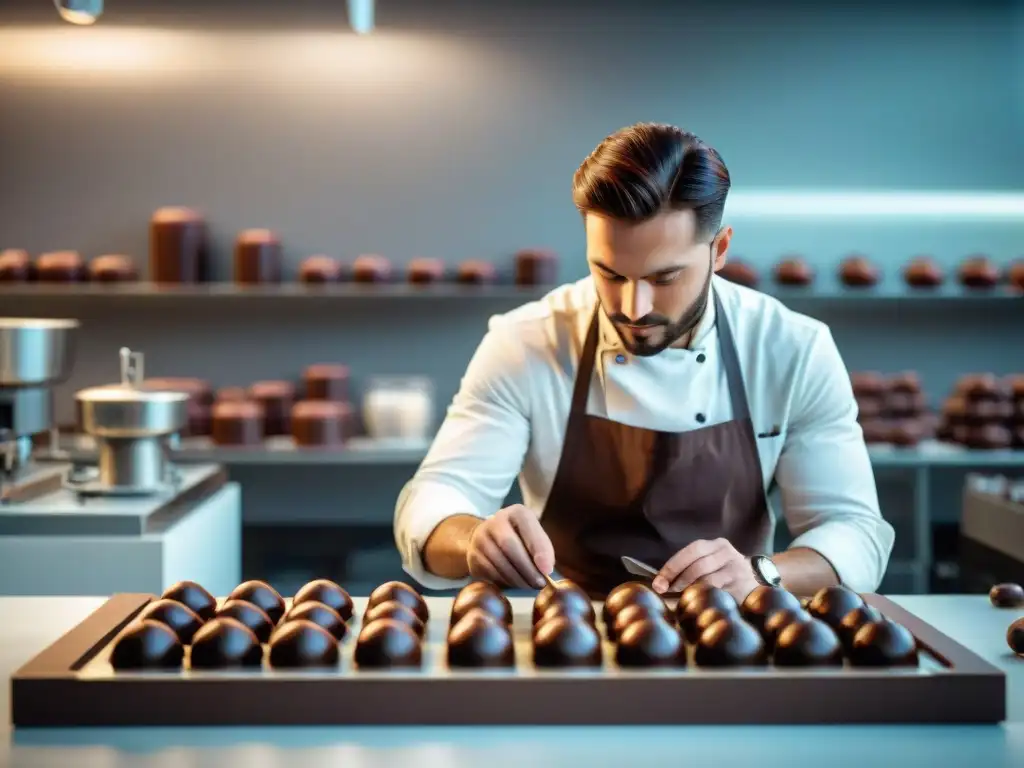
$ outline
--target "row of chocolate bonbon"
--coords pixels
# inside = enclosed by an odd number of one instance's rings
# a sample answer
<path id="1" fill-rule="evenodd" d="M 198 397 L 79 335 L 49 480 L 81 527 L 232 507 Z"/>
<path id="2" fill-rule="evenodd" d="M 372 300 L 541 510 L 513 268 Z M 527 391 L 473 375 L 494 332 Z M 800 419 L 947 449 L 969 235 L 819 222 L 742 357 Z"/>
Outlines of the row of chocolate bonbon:
<path id="1" fill-rule="evenodd" d="M 874 372 L 856 372 L 851 375 L 851 384 L 858 406 L 858 420 L 863 430 L 865 439 L 870 444 L 883 443 L 909 448 L 935 436 L 937 419 L 929 410 L 919 377 L 915 372 L 911 371 L 889 376 Z"/>
<path id="2" fill-rule="evenodd" d="M 103 254 L 88 261 L 75 251 L 55 251 L 42 253 L 34 258 L 26 251 L 21 249 L 8 249 L 0 252 L 0 282 L 78 282 L 89 281 L 102 283 L 132 281 L 137 280 L 137 270 L 134 262 L 130 257 L 117 254 Z"/>
<path id="3" fill-rule="evenodd" d="M 974 255 L 961 262 L 956 271 L 956 282 L 965 288 L 989 289 L 1005 283 L 1024 291 L 1024 259 L 1019 259 L 1002 268 L 987 256 Z M 870 288 L 878 285 L 883 280 L 883 270 L 867 256 L 851 255 L 840 262 L 836 273 L 840 283 L 849 288 Z M 947 282 L 947 274 L 932 257 L 918 256 L 910 260 L 901 270 L 902 281 L 912 288 L 937 288 Z M 814 268 L 800 256 L 788 256 L 773 267 L 772 274 L 776 283 L 783 286 L 807 287 L 818 279 Z M 761 275 L 753 265 L 741 259 L 730 259 L 717 274 L 731 281 L 755 289 L 761 282 Z"/>

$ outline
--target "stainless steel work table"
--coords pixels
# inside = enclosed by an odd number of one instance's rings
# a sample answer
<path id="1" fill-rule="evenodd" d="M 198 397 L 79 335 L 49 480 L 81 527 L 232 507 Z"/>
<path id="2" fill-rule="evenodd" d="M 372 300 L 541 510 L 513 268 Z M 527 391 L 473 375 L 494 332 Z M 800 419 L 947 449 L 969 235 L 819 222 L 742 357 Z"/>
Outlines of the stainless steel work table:
<path id="1" fill-rule="evenodd" d="M 974 767 L 1024 766 L 1024 659 L 1015 658 L 1005 643 L 1006 626 L 1023 611 L 993 609 L 985 596 L 906 596 L 892 599 L 1007 672 L 1007 723 L 997 726 L 649 727 L 496 727 L 186 728 L 105 728 L 11 731 L 8 694 L 0 702 L 0 766 L 43 768 L 129 768 L 134 766 L 244 768 L 412 766 L 484 766 L 488 768 L 566 766 L 577 768 L 643 766 L 781 766 L 820 765 L 843 766 L 967 766 Z M 0 598 L 0 674 L 7 681 L 14 670 L 98 607 L 104 598 Z"/>

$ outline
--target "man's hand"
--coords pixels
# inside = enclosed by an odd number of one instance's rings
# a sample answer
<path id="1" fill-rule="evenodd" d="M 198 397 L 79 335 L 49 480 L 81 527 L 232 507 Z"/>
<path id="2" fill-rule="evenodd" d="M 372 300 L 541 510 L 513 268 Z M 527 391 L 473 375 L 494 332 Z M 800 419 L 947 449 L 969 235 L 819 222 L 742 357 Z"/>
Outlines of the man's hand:
<path id="1" fill-rule="evenodd" d="M 653 582 L 653 587 L 658 593 L 680 592 L 693 582 L 699 581 L 728 591 L 738 602 L 742 602 L 758 585 L 748 558 L 739 552 L 725 539 L 695 541 L 678 552 L 667 561 Z"/>
<path id="2" fill-rule="evenodd" d="M 522 588 L 542 588 L 546 583 L 543 575 L 549 575 L 554 568 L 554 555 L 552 543 L 540 523 L 537 515 L 522 505 L 514 505 L 500 510 L 494 515 L 478 524 L 470 537 L 467 555 L 467 562 L 470 576 L 507 586 Z"/>

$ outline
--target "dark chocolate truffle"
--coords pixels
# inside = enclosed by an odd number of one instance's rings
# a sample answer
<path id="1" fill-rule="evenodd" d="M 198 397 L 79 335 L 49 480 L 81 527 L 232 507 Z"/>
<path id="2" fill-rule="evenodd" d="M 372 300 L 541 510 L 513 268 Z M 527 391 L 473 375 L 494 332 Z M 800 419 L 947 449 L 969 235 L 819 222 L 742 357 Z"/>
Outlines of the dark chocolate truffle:
<path id="1" fill-rule="evenodd" d="M 57 251 L 39 255 L 35 263 L 35 273 L 38 280 L 45 282 L 75 282 L 83 280 L 87 277 L 86 265 L 79 253 L 74 251 Z"/>
<path id="2" fill-rule="evenodd" d="M 1024 291 L 1024 259 L 1014 261 L 1007 269 L 1007 282 L 1012 286 L 1020 291 Z"/>
<path id="3" fill-rule="evenodd" d="M 357 283 L 385 283 L 392 281 L 393 271 L 392 266 L 389 260 L 382 256 L 371 254 L 365 254 L 357 257 L 353 263 L 352 274 L 353 281 Z"/>
<path id="4" fill-rule="evenodd" d="M 592 624 L 596 621 L 596 613 L 590 598 L 587 593 L 571 581 L 565 579 L 555 582 L 554 586 L 548 584 L 539 592 L 534 602 L 532 618 L 534 623 L 551 608 L 556 606 L 565 614 L 571 616 L 577 616 Z"/>
<path id="5" fill-rule="evenodd" d="M 758 272 L 753 266 L 740 260 L 734 259 L 730 259 L 717 273 L 719 276 L 736 284 L 751 288 L 755 288 L 758 284 L 760 279 Z"/>
<path id="6" fill-rule="evenodd" d="M 133 261 L 129 256 L 114 254 L 106 254 L 95 257 L 88 265 L 89 279 L 98 282 L 108 283 L 113 282 L 127 282 L 134 281 L 137 277 L 137 271 Z"/>
<path id="7" fill-rule="evenodd" d="M 704 591 L 713 588 L 708 583 L 698 581 L 689 585 L 682 591 L 677 606 L 677 614 L 679 609 L 678 606 L 690 602 L 696 596 Z"/>
<path id="8" fill-rule="evenodd" d="M 602 650 L 601 639 L 593 625 L 578 615 L 562 615 L 545 620 L 536 630 L 533 636 L 533 658 L 535 666 L 543 668 L 572 667 L 597 667 L 602 665 Z"/>
<path id="9" fill-rule="evenodd" d="M 410 627 L 418 638 L 423 638 L 426 631 L 426 624 L 410 608 L 395 600 L 391 600 L 376 605 L 368 610 L 363 617 L 363 625 L 365 626 L 376 621 L 384 619 L 396 621 Z"/>
<path id="10" fill-rule="evenodd" d="M 308 601 L 321 603 L 333 609 L 343 621 L 348 622 L 353 616 L 353 602 L 349 593 L 337 584 L 327 579 L 318 579 L 309 582 L 297 591 L 292 600 L 293 607 Z"/>
<path id="11" fill-rule="evenodd" d="M 699 636 L 696 625 L 697 618 L 708 608 L 716 608 L 725 613 L 737 612 L 739 608 L 736 601 L 731 594 L 720 588 L 711 588 L 701 592 L 686 604 L 678 603 L 676 612 L 679 625 L 690 645 L 696 643 Z"/>
<path id="12" fill-rule="evenodd" d="M 513 620 L 513 613 L 511 604 L 500 589 L 489 583 L 477 581 L 470 584 L 461 589 L 453 603 L 450 616 L 450 626 L 457 624 L 470 610 L 477 608 L 492 616 L 504 625 L 511 625 Z"/>
<path id="13" fill-rule="evenodd" d="M 294 621 L 309 621 L 325 630 L 338 642 L 342 641 L 346 636 L 348 628 L 345 622 L 335 610 L 324 604 L 312 601 L 307 601 L 291 607 L 282 619 L 282 625 Z"/>
<path id="14" fill-rule="evenodd" d="M 843 662 L 843 647 L 835 631 L 827 623 L 813 618 L 808 621 L 797 621 L 784 628 L 779 634 L 776 640 L 773 655 L 774 665 L 782 667 L 823 666 L 840 666 Z"/>
<path id="15" fill-rule="evenodd" d="M 339 654 L 337 641 L 327 629 L 307 619 L 297 618 L 287 621 L 277 628 L 270 639 L 268 658 L 270 666 L 280 668 L 323 667 L 335 666 L 338 662 Z M 307 603 L 302 606 L 307 610 L 318 607 L 326 611 L 334 611 L 323 604 Z"/>
<path id="16" fill-rule="evenodd" d="M 1010 624 L 1007 630 L 1006 638 L 1008 645 L 1013 652 L 1019 656 L 1024 656 L 1024 618 L 1019 618 Z"/>
<path id="17" fill-rule="evenodd" d="M 791 286 L 808 286 L 814 281 L 814 273 L 804 260 L 797 258 L 788 258 L 779 263 L 775 269 L 775 277 L 777 282 L 782 285 Z"/>
<path id="18" fill-rule="evenodd" d="M 483 285 L 492 284 L 497 281 L 497 271 L 494 265 L 488 262 L 479 260 L 468 260 L 459 264 L 456 279 L 458 283 L 466 285 Z"/>
<path id="19" fill-rule="evenodd" d="M 678 630 L 662 617 L 657 615 L 648 615 L 631 623 L 619 634 L 616 642 L 615 655 L 616 663 L 621 667 L 627 668 L 644 667 L 676 667 L 685 666 L 687 662 L 686 647 Z"/>
<path id="20" fill-rule="evenodd" d="M 804 608 L 798 609 L 784 609 L 773 612 L 765 622 L 762 634 L 768 652 L 773 650 L 779 634 L 792 623 L 809 621 L 813 618 Z"/>
<path id="21" fill-rule="evenodd" d="M 225 602 L 217 611 L 217 616 L 231 618 L 237 620 L 253 632 L 261 644 L 267 643 L 274 628 L 274 623 L 265 611 L 254 604 L 244 600 L 232 599 Z"/>
<path id="22" fill-rule="evenodd" d="M 1018 608 L 1024 605 L 1024 589 L 1021 585 L 1013 583 L 1002 583 L 992 587 L 989 593 L 989 598 L 992 605 L 999 608 Z"/>
<path id="23" fill-rule="evenodd" d="M 999 271 L 989 258 L 977 255 L 966 259 L 961 265 L 958 271 L 958 278 L 961 285 L 971 288 L 991 288 L 999 283 Z"/>
<path id="24" fill-rule="evenodd" d="M 854 638 L 861 627 L 868 623 L 880 621 L 884 618 L 877 609 L 865 603 L 847 613 L 840 621 L 836 629 L 841 641 L 847 649 L 852 648 Z"/>
<path id="25" fill-rule="evenodd" d="M 193 638 L 190 654 L 190 667 L 194 669 L 217 669 L 261 666 L 263 656 L 263 649 L 256 635 L 239 621 L 225 616 L 212 619 L 202 626 Z"/>
<path id="26" fill-rule="evenodd" d="M 164 623 L 151 620 L 134 621 L 115 641 L 109 661 L 115 670 L 169 669 L 181 668 L 184 656 L 184 648 L 175 632 Z"/>
<path id="27" fill-rule="evenodd" d="M 164 624 L 174 631 L 182 645 L 189 645 L 195 633 L 203 623 L 202 619 L 193 611 L 182 603 L 167 599 L 159 599 L 146 606 L 138 616 L 139 620 L 153 620 Z"/>
<path id="28" fill-rule="evenodd" d="M 332 257 L 321 254 L 317 254 L 308 257 L 301 262 L 298 273 L 299 281 L 305 284 L 316 284 L 335 283 L 341 281 L 344 275 L 344 267 L 340 261 Z"/>
<path id="29" fill-rule="evenodd" d="M 420 639 L 409 625 L 393 619 L 381 618 L 364 625 L 358 636 L 354 653 L 354 662 L 358 668 L 374 668 L 419 667 L 422 662 L 422 652 Z"/>
<path id="30" fill-rule="evenodd" d="M 722 619 L 710 625 L 701 635 L 696 646 L 694 660 L 697 665 L 703 667 L 752 666 L 764 665 L 768 659 L 763 638 L 752 625 L 740 618 L 733 619 Z"/>
<path id="31" fill-rule="evenodd" d="M 729 611 L 716 608 L 708 608 L 700 613 L 693 625 L 691 635 L 683 634 L 685 640 L 691 645 L 696 645 L 700 637 L 707 628 L 718 621 L 724 619 L 730 621 L 743 621 L 738 610 Z M 694 638 L 692 641 L 690 637 Z"/>
<path id="32" fill-rule="evenodd" d="M 657 607 L 645 602 L 637 602 L 627 606 L 619 611 L 610 625 L 605 624 L 606 635 L 609 640 L 615 641 L 628 626 L 635 622 L 651 616 L 668 621 L 666 613 Z"/>
<path id="33" fill-rule="evenodd" d="M 285 601 L 277 591 L 264 581 L 250 580 L 239 585 L 229 594 L 228 599 L 242 600 L 252 603 L 264 611 L 275 625 L 279 622 L 285 611 L 286 607 Z"/>
<path id="34" fill-rule="evenodd" d="M 849 658 L 852 665 L 862 667 L 910 666 L 918 664 L 918 651 L 916 641 L 911 632 L 901 625 L 887 619 L 875 622 L 870 622 L 862 626 L 856 633 L 852 647 L 849 652 Z"/>
<path id="35" fill-rule="evenodd" d="M 862 597 L 851 589 L 841 586 L 831 586 L 820 589 L 813 598 L 808 609 L 813 617 L 823 620 L 833 628 L 838 629 L 843 618 L 854 609 L 864 605 L 864 601 Z"/>
<path id="36" fill-rule="evenodd" d="M 841 263 L 839 272 L 841 282 L 848 287 L 870 287 L 876 285 L 880 277 L 878 268 L 863 256 L 850 256 Z"/>
<path id="37" fill-rule="evenodd" d="M 168 588 L 160 597 L 176 601 L 185 605 L 205 621 L 213 618 L 216 612 L 217 601 L 208 591 L 198 584 L 192 581 L 180 581 Z"/>
<path id="38" fill-rule="evenodd" d="M 765 585 L 760 585 L 748 594 L 741 606 L 741 615 L 760 633 L 764 633 L 765 623 L 771 614 L 779 610 L 800 610 L 800 604 L 799 599 L 784 588 Z"/>
<path id="39" fill-rule="evenodd" d="M 638 602 L 663 613 L 668 618 L 669 612 L 663 599 L 646 584 L 634 581 L 621 584 L 608 593 L 602 608 L 602 620 L 607 627 L 612 625 L 618 613 L 625 608 Z"/>
<path id="40" fill-rule="evenodd" d="M 408 263 L 407 270 L 407 279 L 410 284 L 418 285 L 436 283 L 444 279 L 446 270 L 444 262 L 434 258 L 415 258 Z"/>
<path id="41" fill-rule="evenodd" d="M 425 625 L 429 619 L 429 611 L 425 600 L 416 590 L 407 584 L 397 581 L 390 581 L 379 586 L 370 594 L 367 606 L 368 610 L 384 602 L 396 601 L 404 605 L 415 613 Z"/>
<path id="42" fill-rule="evenodd" d="M 447 657 L 449 666 L 479 668 L 510 667 L 515 666 L 515 656 L 513 638 L 506 624 L 493 615 L 480 608 L 470 608 L 450 630 L 447 641 Z"/>
<path id="43" fill-rule="evenodd" d="M 917 288 L 928 288 L 940 286 L 944 281 L 944 275 L 941 269 L 932 258 L 925 256 L 917 256 L 906 265 L 903 271 L 905 281 L 909 286 Z"/>
<path id="44" fill-rule="evenodd" d="M 25 282 L 34 278 L 35 267 L 28 252 L 21 249 L 7 249 L 0 251 L 0 282 Z"/>

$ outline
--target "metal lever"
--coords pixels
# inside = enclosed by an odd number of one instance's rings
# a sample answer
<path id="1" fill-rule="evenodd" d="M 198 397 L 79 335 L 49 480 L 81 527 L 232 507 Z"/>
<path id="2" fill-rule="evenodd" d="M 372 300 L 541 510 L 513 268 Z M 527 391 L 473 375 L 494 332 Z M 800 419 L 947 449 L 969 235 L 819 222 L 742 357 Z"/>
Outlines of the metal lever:
<path id="1" fill-rule="evenodd" d="M 121 385 L 128 387 L 137 387 L 142 384 L 144 377 L 144 355 L 140 352 L 132 352 L 128 347 L 123 347 L 119 351 L 120 361 Z"/>

